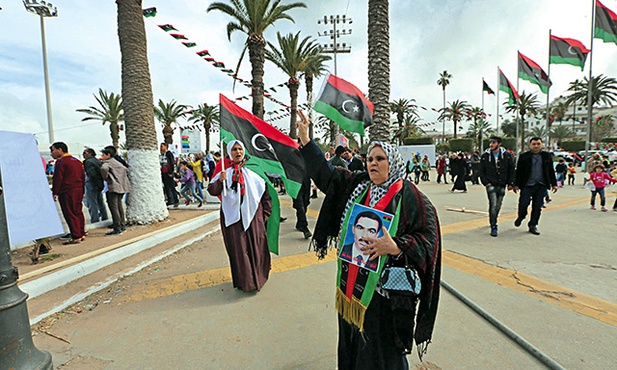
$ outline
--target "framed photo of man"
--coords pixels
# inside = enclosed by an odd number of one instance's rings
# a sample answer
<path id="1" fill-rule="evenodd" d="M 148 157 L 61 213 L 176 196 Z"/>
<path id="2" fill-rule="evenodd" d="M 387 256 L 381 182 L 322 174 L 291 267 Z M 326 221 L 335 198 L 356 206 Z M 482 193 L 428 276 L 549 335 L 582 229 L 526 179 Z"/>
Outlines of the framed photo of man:
<path id="1" fill-rule="evenodd" d="M 369 244 L 365 239 L 367 237 L 378 238 L 383 236 L 382 226 L 389 230 L 393 219 L 393 215 L 385 212 L 381 211 L 359 204 L 354 204 L 350 214 L 349 221 L 342 237 L 343 245 L 340 249 L 338 258 L 360 267 L 375 272 L 379 271 L 380 258 L 369 261 L 370 255 L 365 255 L 361 249 Z"/>

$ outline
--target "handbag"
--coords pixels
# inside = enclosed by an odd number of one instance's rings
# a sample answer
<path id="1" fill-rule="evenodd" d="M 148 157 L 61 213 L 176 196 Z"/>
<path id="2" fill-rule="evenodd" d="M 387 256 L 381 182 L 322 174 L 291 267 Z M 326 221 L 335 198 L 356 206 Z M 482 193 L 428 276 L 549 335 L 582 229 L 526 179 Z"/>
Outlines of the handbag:
<path id="1" fill-rule="evenodd" d="M 414 295 L 418 295 L 421 290 L 421 282 L 419 277 L 417 271 L 409 266 L 408 258 L 404 254 L 404 266 L 402 267 L 392 265 L 393 260 L 390 256 L 382 272 L 380 280 L 381 282 L 381 286 L 385 291 L 400 293 L 408 293 Z"/>

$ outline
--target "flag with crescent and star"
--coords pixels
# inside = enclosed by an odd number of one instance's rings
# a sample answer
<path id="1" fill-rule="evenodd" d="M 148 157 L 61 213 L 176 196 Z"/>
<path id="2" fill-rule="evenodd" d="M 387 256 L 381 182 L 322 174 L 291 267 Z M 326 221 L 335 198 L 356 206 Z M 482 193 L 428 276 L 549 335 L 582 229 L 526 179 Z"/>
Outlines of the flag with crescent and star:
<path id="1" fill-rule="evenodd" d="M 568 64 L 578 66 L 583 70 L 587 55 L 590 51 L 578 40 L 567 38 L 562 38 L 552 35 L 550 36 L 549 59 L 549 63 L 554 64 Z"/>
<path id="2" fill-rule="evenodd" d="M 546 94 L 548 91 L 548 89 L 552 84 L 549 77 L 539 65 L 529 58 L 519 52 L 518 55 L 518 66 L 519 78 L 521 78 L 539 86 L 542 92 Z"/>
<path id="3" fill-rule="evenodd" d="M 345 130 L 365 135 L 365 128 L 371 125 L 373 121 L 372 118 L 374 108 L 372 104 L 357 87 L 346 81 L 334 75 L 330 74 L 324 83 L 314 105 L 313 109 L 318 112 L 324 115 Z"/>

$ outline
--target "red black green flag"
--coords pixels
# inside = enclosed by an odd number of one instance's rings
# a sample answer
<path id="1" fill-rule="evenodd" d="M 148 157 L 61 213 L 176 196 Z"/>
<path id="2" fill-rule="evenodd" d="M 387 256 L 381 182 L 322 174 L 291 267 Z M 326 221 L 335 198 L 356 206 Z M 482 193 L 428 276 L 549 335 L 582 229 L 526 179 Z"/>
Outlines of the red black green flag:
<path id="1" fill-rule="evenodd" d="M 355 132 L 364 135 L 364 129 L 372 124 L 372 117 L 374 106 L 357 87 L 342 79 L 330 74 L 323 86 L 312 109 L 324 115 L 345 130 Z"/>
<path id="2" fill-rule="evenodd" d="M 142 10 L 144 17 L 146 17 L 147 18 L 156 16 L 157 12 L 157 11 L 156 7 L 150 7 L 152 8 L 143 9 L 143 12 Z"/>
<path id="3" fill-rule="evenodd" d="M 550 37 L 549 58 L 549 63 L 554 64 L 568 64 L 578 66 L 583 70 L 587 55 L 590 51 L 578 40 L 567 38 L 562 38 L 551 35 Z"/>
<path id="4" fill-rule="evenodd" d="M 184 40 L 188 40 L 184 35 L 175 33 L 170 33 L 169 35 L 178 40 L 182 39 Z"/>
<path id="5" fill-rule="evenodd" d="M 487 83 L 483 80 L 483 91 L 487 92 L 490 96 L 491 94 L 493 95 L 495 94 L 493 90 L 489 87 Z"/>
<path id="6" fill-rule="evenodd" d="M 548 76 L 539 65 L 529 58 L 519 52 L 518 55 L 518 73 L 519 77 L 530 82 L 535 84 L 539 86 L 542 92 L 546 94 L 548 91 L 548 89 L 552 84 Z"/>
<path id="7" fill-rule="evenodd" d="M 603 5 L 600 1 L 596 0 L 596 12 L 594 30 L 594 38 L 598 38 L 603 40 L 604 42 L 608 43 L 612 42 L 617 44 L 617 15 L 612 11 Z"/>
<path id="8" fill-rule="evenodd" d="M 177 29 L 172 26 L 174 25 L 169 24 L 165 24 L 163 25 L 159 25 L 160 28 L 165 31 L 168 32 L 173 30 L 174 31 L 178 31 Z"/>
<path id="9" fill-rule="evenodd" d="M 506 77 L 500 69 L 499 72 L 499 76 L 500 74 L 499 83 L 499 89 L 509 94 L 509 100 L 508 102 L 511 107 L 520 97 L 518 93 L 514 87 Z"/>

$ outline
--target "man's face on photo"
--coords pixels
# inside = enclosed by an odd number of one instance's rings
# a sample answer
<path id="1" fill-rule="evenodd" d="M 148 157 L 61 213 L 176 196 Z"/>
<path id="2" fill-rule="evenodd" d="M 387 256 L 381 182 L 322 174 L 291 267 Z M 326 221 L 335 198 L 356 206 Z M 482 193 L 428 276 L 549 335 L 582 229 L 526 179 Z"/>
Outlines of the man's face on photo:
<path id="1" fill-rule="evenodd" d="M 354 236 L 354 244 L 358 247 L 363 247 L 367 245 L 367 243 L 363 238 L 370 237 L 375 238 L 379 231 L 379 222 L 370 218 L 361 217 L 356 223 L 353 230 Z"/>

